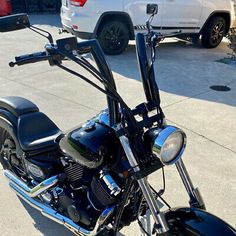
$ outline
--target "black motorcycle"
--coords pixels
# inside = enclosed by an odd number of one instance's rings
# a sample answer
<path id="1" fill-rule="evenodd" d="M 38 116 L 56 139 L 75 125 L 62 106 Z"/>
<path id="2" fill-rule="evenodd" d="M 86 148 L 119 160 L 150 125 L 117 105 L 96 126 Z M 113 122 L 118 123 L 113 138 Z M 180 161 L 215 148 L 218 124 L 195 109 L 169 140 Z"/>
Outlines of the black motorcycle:
<path id="1" fill-rule="evenodd" d="M 52 37 L 49 33 L 30 24 L 27 15 L 21 14 L 0 18 L 0 31 L 4 32 L 28 28 L 46 37 L 50 41 L 45 46 L 45 51 L 16 57 L 14 62 L 9 62 L 10 67 L 48 60 L 50 66 L 56 66 L 67 72 L 76 76 L 88 83 L 107 96 L 108 108 L 72 131 L 64 133 L 43 113 L 38 108 L 35 104 L 24 98 L 11 96 L 0 99 L 0 160 L 4 170 L 4 175 L 8 178 L 10 187 L 15 191 L 18 196 L 40 211 L 45 216 L 63 225 L 76 234 L 82 236 L 97 235 L 101 236 L 114 235 L 126 226 L 137 220 L 142 232 L 147 235 L 170 236 L 236 236 L 236 230 L 215 216 L 205 211 L 205 206 L 198 189 L 194 187 L 183 162 L 181 158 L 186 146 L 186 136 L 183 130 L 166 124 L 164 115 L 160 105 L 160 99 L 158 87 L 156 83 L 153 66 L 155 59 L 155 49 L 163 36 L 151 31 L 150 23 L 157 11 L 157 5 L 147 5 L 147 13 L 151 15 L 147 23 L 147 34 L 137 34 L 136 39 L 137 56 L 145 94 L 147 101 L 138 105 L 133 109 L 129 108 L 117 91 L 113 76 L 102 51 L 96 40 L 91 40 L 78 43 L 75 37 L 61 38 L 54 43 Z M 164 180 L 164 166 L 175 165 L 189 196 L 190 207 L 180 208 L 171 208 L 163 197 L 164 189 L 157 191 L 148 183 L 148 176 L 157 171 L 162 171 Z M 70 60 L 88 71 L 102 86 L 95 83 L 81 74 L 63 65 L 63 60 Z M 151 232 L 147 231 L 140 219 L 145 216 L 149 211 L 154 221 Z M 91 54 L 96 65 L 90 63 L 85 54 Z M 161 210 L 160 203 L 167 206 L 167 210 Z M 148 57 L 146 47 L 150 48 L 151 57 Z"/>

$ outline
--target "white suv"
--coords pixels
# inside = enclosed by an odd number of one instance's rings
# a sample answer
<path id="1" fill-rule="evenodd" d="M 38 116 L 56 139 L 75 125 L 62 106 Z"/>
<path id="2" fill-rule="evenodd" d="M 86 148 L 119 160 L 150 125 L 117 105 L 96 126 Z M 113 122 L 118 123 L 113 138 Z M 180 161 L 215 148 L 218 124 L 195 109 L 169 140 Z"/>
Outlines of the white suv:
<path id="1" fill-rule="evenodd" d="M 114 0 L 62 0 L 61 15 L 61 21 L 65 30 L 83 39 L 97 38 L 102 48 L 106 54 L 120 54 L 126 49 L 129 40 L 134 39 L 135 33 L 147 30 L 145 24 L 147 18 L 146 11 L 147 4 L 158 4 L 159 10 L 158 14 L 154 19 L 152 23 L 152 29 L 166 34 L 181 29 L 182 36 L 193 37 L 198 37 L 202 34 L 202 45 L 207 48 L 213 48 L 219 45 L 224 35 L 228 33 L 229 29 L 235 26 L 236 0 Z"/>

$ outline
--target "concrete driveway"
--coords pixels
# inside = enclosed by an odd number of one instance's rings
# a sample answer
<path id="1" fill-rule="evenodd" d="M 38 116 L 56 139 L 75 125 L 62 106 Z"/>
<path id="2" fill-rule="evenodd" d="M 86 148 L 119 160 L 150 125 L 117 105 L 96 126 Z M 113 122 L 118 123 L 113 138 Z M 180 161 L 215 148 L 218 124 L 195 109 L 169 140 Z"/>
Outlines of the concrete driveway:
<path id="1" fill-rule="evenodd" d="M 207 206 L 207 210 L 225 220 L 236 227 L 236 123 L 236 68 L 216 61 L 225 57 L 228 51 L 226 43 L 222 43 L 218 48 L 210 50 L 175 40 L 166 40 L 158 49 L 158 58 L 156 64 L 157 79 L 161 92 L 162 106 L 169 122 L 184 129 L 188 137 L 188 144 L 183 159 L 186 164 L 194 183 L 199 186 Z M 8 62 L 14 59 L 14 56 L 42 50 L 46 40 L 28 30 L 1 34 L 0 41 L 0 96 L 16 95 L 25 97 L 38 104 L 39 108 L 55 121 L 62 130 L 66 130 L 88 119 L 107 106 L 105 97 L 82 81 L 67 74 L 54 67 L 49 67 L 47 62 L 12 68 L 8 68 Z M 0 231 L 2 236 L 20 235 L 24 236 L 29 235 L 37 236 L 41 235 L 52 236 L 73 235 L 62 227 L 46 218 L 16 197 L 14 193 L 10 191 L 0 169 Z M 131 43 L 127 51 L 119 56 L 108 57 L 108 61 L 113 71 L 119 91 L 129 105 L 133 107 L 144 100 L 142 85 L 139 80 L 139 75 L 135 53 L 135 47 Z M 166 168 L 166 198 L 172 206 L 186 206 L 188 199 L 174 166 Z M 57 37 L 57 28 L 60 24 L 57 16 L 44 16 L 32 16 L 32 22 L 51 32 Z M 158 190 L 163 184 L 160 173 L 156 173 L 149 178 Z M 227 85 L 232 89 L 228 92 L 219 92 L 209 89 L 213 85 Z M 123 235 L 132 235 L 137 227 L 134 225 L 122 231 Z M 76 68 L 73 64 L 71 68 Z"/>

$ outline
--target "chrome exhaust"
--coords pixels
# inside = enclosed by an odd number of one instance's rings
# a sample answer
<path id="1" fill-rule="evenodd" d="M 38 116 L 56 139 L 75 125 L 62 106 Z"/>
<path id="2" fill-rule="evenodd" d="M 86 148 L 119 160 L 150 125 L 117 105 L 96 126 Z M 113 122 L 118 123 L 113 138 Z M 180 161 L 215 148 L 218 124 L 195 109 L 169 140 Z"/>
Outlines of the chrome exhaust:
<path id="1" fill-rule="evenodd" d="M 10 181 L 14 183 L 26 194 L 30 197 L 32 198 L 36 197 L 52 187 L 58 183 L 58 176 L 54 176 L 50 178 L 45 180 L 33 188 L 32 189 L 27 186 L 22 180 L 9 170 L 5 170 L 4 173 L 4 174 Z"/>
<path id="2" fill-rule="evenodd" d="M 62 215 L 55 210 L 50 206 L 41 202 L 36 198 L 30 197 L 33 196 L 38 195 L 42 193 L 54 185 L 50 185 L 55 182 L 56 176 L 50 178 L 44 181 L 43 182 L 32 189 L 29 188 L 23 181 L 10 171 L 4 170 L 4 175 L 10 180 L 9 185 L 16 193 L 19 197 L 25 201 L 30 205 L 41 212 L 45 216 L 50 219 L 64 226 L 75 234 L 81 236 L 94 236 L 99 232 L 97 232 L 99 228 L 115 210 L 115 207 L 111 207 L 104 210 L 97 221 L 96 225 L 92 231 L 87 230 L 80 226 L 76 224 L 70 219 Z M 39 186 L 39 190 L 36 189 L 37 186 Z"/>

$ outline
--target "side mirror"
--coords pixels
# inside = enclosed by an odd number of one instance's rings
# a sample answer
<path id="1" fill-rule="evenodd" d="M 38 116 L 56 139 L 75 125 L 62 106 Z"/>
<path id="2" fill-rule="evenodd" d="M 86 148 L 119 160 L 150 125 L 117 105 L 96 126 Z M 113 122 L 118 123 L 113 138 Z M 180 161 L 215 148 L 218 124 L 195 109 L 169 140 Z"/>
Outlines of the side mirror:
<path id="1" fill-rule="evenodd" d="M 26 28 L 30 26 L 30 24 L 29 20 L 28 15 L 23 13 L 24 14 L 18 14 L 2 17 L 0 19 L 0 32 L 6 32 L 18 30 Z"/>
<path id="2" fill-rule="evenodd" d="M 158 4 L 147 4 L 146 11 L 147 14 L 150 15 L 154 15 L 158 13 Z"/>

